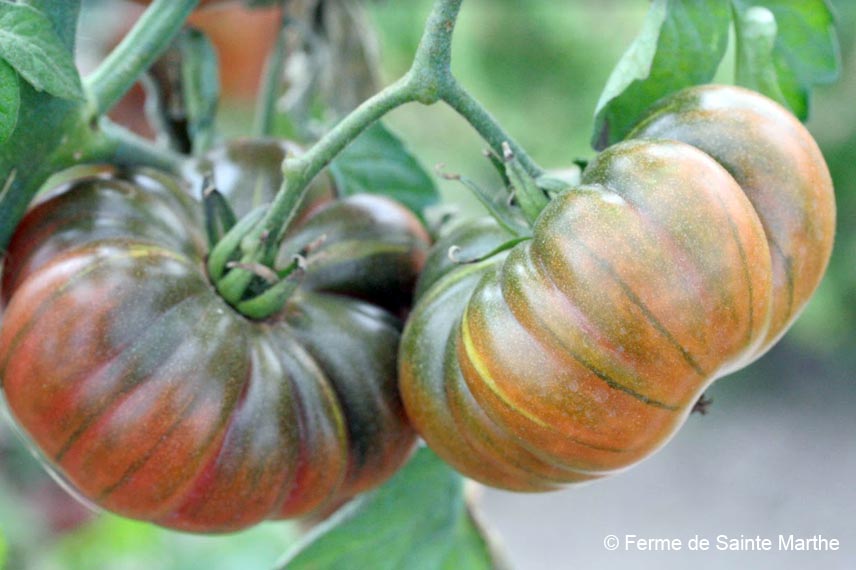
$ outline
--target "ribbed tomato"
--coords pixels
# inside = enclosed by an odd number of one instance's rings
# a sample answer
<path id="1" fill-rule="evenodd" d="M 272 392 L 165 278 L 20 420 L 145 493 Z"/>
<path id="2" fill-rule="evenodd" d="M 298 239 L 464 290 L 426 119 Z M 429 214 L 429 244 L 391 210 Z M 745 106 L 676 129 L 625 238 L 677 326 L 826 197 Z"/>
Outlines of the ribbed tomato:
<path id="1" fill-rule="evenodd" d="M 683 91 L 657 104 L 631 134 L 631 138 L 680 140 L 699 148 L 722 164 L 741 186 L 761 219 L 771 250 L 773 269 L 773 317 L 766 341 L 760 346 L 756 357 L 766 351 L 785 333 L 816 289 L 826 269 L 833 245 L 835 225 L 835 201 L 830 174 L 818 146 L 808 132 L 791 113 L 758 93 L 737 87 L 703 86 Z"/>
<path id="2" fill-rule="evenodd" d="M 174 179 L 149 171 L 131 171 L 74 180 L 37 203 L 24 218 L 8 250 L 3 277 L 4 320 L 0 334 L 0 368 L 6 400 L 14 418 L 59 475 L 91 502 L 120 514 L 174 528 L 202 532 L 234 531 L 268 518 L 292 517 L 315 511 L 383 482 L 406 459 L 413 442 L 396 388 L 396 354 L 401 322 L 380 306 L 402 296 L 394 288 L 408 276 L 412 283 L 424 260 L 428 237 L 414 216 L 389 199 L 365 195 L 327 203 L 291 232 L 282 247 L 286 257 L 315 242 L 304 280 L 278 316 L 255 322 L 237 313 L 217 295 L 206 274 L 199 208 Z M 391 284 L 382 279 L 391 273 L 399 274 Z"/>
<path id="3" fill-rule="evenodd" d="M 663 445 L 682 424 L 699 395 L 712 381 L 749 363 L 779 337 L 816 284 L 829 256 L 834 210 L 831 184 L 824 162 L 808 132 L 772 101 L 727 86 L 687 90 L 659 107 L 635 134 L 655 138 L 655 128 L 710 149 L 711 155 L 683 142 L 666 140 L 629 140 L 604 150 L 584 171 L 581 185 L 554 197 L 532 227 L 533 238 L 483 262 L 425 271 L 434 285 L 418 287 L 422 295 L 403 335 L 399 379 L 405 406 L 416 429 L 439 455 L 470 477 L 490 485 L 521 491 L 547 490 L 612 473 L 641 460 Z M 780 307 L 782 291 L 789 288 L 770 249 L 785 248 L 783 258 L 808 260 L 789 264 L 797 291 L 785 317 Z M 436 247 L 465 246 L 482 233 L 463 230 L 440 241 Z M 768 235 L 777 235 L 778 219 L 789 219 L 789 239 L 768 245 Z M 481 245 L 484 254 L 512 237 L 494 226 L 492 243 Z M 779 206 L 771 197 L 783 196 Z"/>

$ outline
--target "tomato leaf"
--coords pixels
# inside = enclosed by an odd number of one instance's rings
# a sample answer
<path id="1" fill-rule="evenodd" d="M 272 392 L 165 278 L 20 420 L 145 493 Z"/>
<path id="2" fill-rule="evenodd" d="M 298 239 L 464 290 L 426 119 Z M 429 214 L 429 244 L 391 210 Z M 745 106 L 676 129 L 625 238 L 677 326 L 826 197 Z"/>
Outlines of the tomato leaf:
<path id="1" fill-rule="evenodd" d="M 832 11 L 824 0 L 733 0 L 737 46 L 736 79 L 738 84 L 757 90 L 787 106 L 803 121 L 808 117 L 810 88 L 835 81 L 839 74 L 840 58 Z"/>
<path id="2" fill-rule="evenodd" d="M 455 534 L 455 538 L 439 570 L 498 570 L 506 567 L 506 564 L 498 559 L 489 542 L 484 535 L 473 515 L 469 510 L 465 510 L 459 519 Z"/>
<path id="3" fill-rule="evenodd" d="M 432 179 L 412 154 L 406 148 L 400 140 L 379 122 L 369 128 L 336 158 L 329 167 L 340 195 L 346 196 L 361 193 L 371 193 L 380 194 L 396 199 L 421 216 L 425 208 L 437 202 L 439 198 L 436 187 Z"/>
<path id="4" fill-rule="evenodd" d="M 727 45 L 731 16 L 728 0 L 654 0 L 643 24 L 642 30 L 615 67 L 599 100 L 595 114 L 595 130 L 591 144 L 599 150 L 623 139 L 644 111 L 652 104 L 666 95 L 688 86 L 704 83 L 712 79 L 724 55 Z"/>
<path id="5" fill-rule="evenodd" d="M 12 4 L 0 1 L 0 57 L 4 59 L 29 83 L 38 91 L 44 91 L 58 98 L 73 100 L 84 100 L 83 92 L 79 75 L 71 52 L 55 30 L 50 19 L 38 10 L 24 4 Z"/>
<path id="6" fill-rule="evenodd" d="M 494 567 L 487 545 L 469 516 L 463 496 L 463 479 L 428 449 L 423 447 L 401 471 L 382 487 L 355 500 L 309 534 L 304 541 L 287 554 L 280 567 L 286 570 L 349 570 L 355 568 L 370 568 L 374 570 L 396 570 L 402 568 L 418 570 L 475 570 Z"/>
<path id="7" fill-rule="evenodd" d="M 740 85 L 763 93 L 782 104 L 786 104 L 772 59 L 777 29 L 775 17 L 766 7 L 754 6 L 745 11 L 735 10 L 735 28 L 738 39 L 737 48 L 736 82 Z"/>
<path id="8" fill-rule="evenodd" d="M 17 124 L 20 105 L 20 91 L 17 74 L 12 67 L 8 65 L 5 61 L 0 60 L 0 143 L 5 142 L 11 135 Z"/>
<path id="9" fill-rule="evenodd" d="M 189 569 L 222 570 L 270 568 L 281 552 L 283 544 L 289 544 L 296 540 L 297 532 L 291 523 L 266 523 L 236 534 L 215 536 L 178 533 L 148 524 L 104 513 L 90 523 L 56 539 L 56 545 L 47 551 L 43 567 L 71 569 L 156 568 L 160 570 L 185 570 Z"/>
<path id="10" fill-rule="evenodd" d="M 63 44 L 69 51 L 73 52 L 75 45 L 77 25 L 79 17 L 82 0 L 64 0 L 60 3 L 55 0 L 18 0 L 18 3 L 26 5 L 39 11 L 50 19 L 53 27 L 61 39 Z"/>

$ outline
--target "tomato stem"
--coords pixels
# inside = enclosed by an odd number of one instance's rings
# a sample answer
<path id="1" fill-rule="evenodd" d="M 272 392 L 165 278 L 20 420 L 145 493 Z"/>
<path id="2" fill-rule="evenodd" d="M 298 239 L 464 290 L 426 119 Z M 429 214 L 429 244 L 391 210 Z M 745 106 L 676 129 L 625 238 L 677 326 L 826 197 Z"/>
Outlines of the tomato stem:
<path id="1" fill-rule="evenodd" d="M 511 183 L 517 203 L 530 225 L 533 227 L 541 212 L 549 203 L 549 199 L 543 189 L 539 187 L 535 179 L 525 168 L 508 143 L 503 143 L 503 158 L 505 165 L 507 177 Z"/>
<path id="2" fill-rule="evenodd" d="M 512 137 L 508 134 L 486 108 L 482 105 L 466 90 L 455 79 L 443 90 L 443 101 L 468 121 L 471 125 L 499 156 L 502 156 L 503 145 L 508 144 L 517 159 L 532 177 L 537 177 L 543 175 L 544 171 Z"/>
<path id="3" fill-rule="evenodd" d="M 278 236 L 272 242 L 277 243 L 284 234 L 299 208 L 310 183 L 332 160 L 337 155 L 369 126 L 392 110 L 414 99 L 406 80 L 399 80 L 363 103 L 334 127 L 331 131 L 316 143 L 309 152 L 298 157 L 287 158 L 284 163 L 284 184 L 271 206 L 268 216 L 262 223 L 263 229 L 273 236 Z"/>
<path id="4" fill-rule="evenodd" d="M 135 166 L 144 165 L 175 173 L 179 171 L 184 157 L 176 153 L 157 146 L 150 141 L 123 127 L 116 124 L 105 117 L 99 121 L 99 131 L 95 131 L 97 140 L 111 151 L 108 158 L 102 151 L 92 159 L 108 160 L 114 164 Z"/>
<path id="5" fill-rule="evenodd" d="M 497 122 L 484 107 L 457 82 L 451 72 L 451 51 L 454 28 L 463 0 L 437 0 L 429 17 L 411 69 L 400 79 L 366 101 L 340 122 L 314 145 L 307 153 L 299 157 L 286 159 L 283 166 L 284 178 L 283 188 L 273 203 L 267 217 L 261 222 L 256 235 L 282 236 L 300 205 L 307 186 L 335 157 L 369 126 L 396 108 L 410 102 L 418 102 L 429 105 L 443 100 L 465 118 L 498 153 L 502 154 L 503 144 L 509 145 L 522 165 L 534 176 L 539 176 L 544 172 Z M 258 247 L 254 249 L 250 254 L 258 255 Z M 270 241 L 277 244 L 278 238 Z"/>
<path id="6" fill-rule="evenodd" d="M 169 45 L 181 28 L 189 15 L 200 0 L 155 0 L 143 14 L 131 30 L 101 64 L 85 81 L 85 86 L 90 96 L 93 111 L 96 116 L 103 116 L 127 93 L 142 73 L 146 71 Z"/>
<path id="7" fill-rule="evenodd" d="M 455 25 L 463 0 L 436 0 L 428 20 L 411 68 L 404 76 L 364 102 L 343 119 L 302 156 L 286 158 L 283 164 L 283 185 L 265 216 L 241 242 L 240 262 L 245 265 L 259 263 L 272 267 L 276 260 L 279 244 L 296 215 L 305 197 L 309 183 L 340 153 L 367 128 L 393 110 L 407 103 L 415 102 L 430 105 L 443 101 L 467 120 L 499 155 L 507 144 L 522 167 L 533 177 L 541 176 L 544 172 L 511 137 L 488 111 L 456 81 L 451 72 L 452 41 Z M 278 43 L 269 61 L 268 77 L 261 97 L 262 105 L 256 129 L 266 129 L 272 118 L 276 82 L 274 65 L 281 67 L 278 50 L 285 49 Z M 218 281 L 218 289 L 235 305 L 242 300 L 252 280 L 248 272 L 238 267 Z"/>

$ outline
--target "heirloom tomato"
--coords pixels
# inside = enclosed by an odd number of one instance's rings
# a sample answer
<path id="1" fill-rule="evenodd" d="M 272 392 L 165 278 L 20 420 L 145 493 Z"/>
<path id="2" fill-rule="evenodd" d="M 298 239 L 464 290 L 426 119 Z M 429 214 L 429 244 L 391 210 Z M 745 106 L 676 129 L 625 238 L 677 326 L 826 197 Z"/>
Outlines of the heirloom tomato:
<path id="1" fill-rule="evenodd" d="M 265 320 L 248 320 L 218 296 L 206 273 L 206 244 L 200 205 L 176 179 L 151 170 L 105 171 L 69 182 L 41 198 L 23 219 L 8 250 L 3 277 L 4 316 L 0 338 L 0 369 L 5 397 L 13 418 L 58 475 L 90 502 L 122 515 L 188 531 L 221 532 L 237 530 L 269 518 L 286 518 L 317 512 L 383 482 L 404 462 L 415 438 L 406 421 L 396 386 L 396 356 L 401 324 L 396 315 L 406 297 L 398 286 L 413 282 L 424 261 L 428 237 L 415 216 L 396 203 L 380 196 L 361 195 L 316 205 L 287 235 L 280 250 L 286 259 L 301 251 L 307 256 L 304 279 L 279 313 Z M 254 191 L 236 181 L 235 192 Z M 240 205 L 228 183 L 223 190 Z"/>
<path id="2" fill-rule="evenodd" d="M 417 304 L 404 332 L 399 363 L 402 397 L 414 427 L 437 453 L 465 474 L 486 484 L 521 491 L 539 491 L 605 476 L 649 456 L 676 432 L 705 388 L 717 378 L 747 365 L 779 338 L 816 287 L 830 255 L 835 215 L 831 181 L 824 160 L 806 129 L 777 103 L 739 88 L 710 86 L 684 90 L 655 107 L 629 139 L 603 151 L 583 171 L 582 184 L 556 195 L 532 225 L 532 238 L 484 261 L 453 265 L 438 251 L 453 244 L 482 256 L 514 237 L 491 222 L 478 222 L 487 229 L 476 231 L 464 225 L 438 242 L 425 271 Z"/>
<path id="3" fill-rule="evenodd" d="M 756 352 L 757 357 L 772 346 L 787 330 L 816 289 L 826 269 L 832 250 L 835 225 L 835 202 L 830 174 L 818 146 L 803 125 L 787 110 L 758 93 L 737 87 L 703 86 L 679 92 L 656 105 L 629 136 L 633 138 L 679 140 L 697 147 L 722 164 L 741 186 L 761 220 L 771 251 L 773 271 L 773 308 L 772 321 L 764 342 Z"/>

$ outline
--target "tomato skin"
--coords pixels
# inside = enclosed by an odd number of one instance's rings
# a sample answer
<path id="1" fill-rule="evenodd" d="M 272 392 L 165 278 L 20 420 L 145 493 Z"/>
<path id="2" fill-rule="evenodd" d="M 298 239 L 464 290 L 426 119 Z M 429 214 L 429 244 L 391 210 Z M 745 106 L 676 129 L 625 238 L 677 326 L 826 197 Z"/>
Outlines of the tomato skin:
<path id="1" fill-rule="evenodd" d="M 0 336 L 0 373 L 11 414 L 57 472 L 88 500 L 116 513 L 177 529 L 199 532 L 231 532 L 267 519 L 292 517 L 315 512 L 383 482 L 406 460 L 414 441 L 397 392 L 395 366 L 401 321 L 384 309 L 349 294 L 347 285 L 357 278 L 322 262 L 314 279 L 311 260 L 306 279 L 280 314 L 263 322 L 250 321 L 234 311 L 216 293 L 205 274 L 203 233 L 197 207 L 176 180 L 150 171 L 105 174 L 73 181 L 48 195 L 30 210 L 12 240 L 3 277 L 4 320 Z M 355 255 L 351 269 L 394 263 L 403 274 L 417 269 L 427 246 L 421 233 L 410 233 L 416 218 L 386 198 L 361 196 L 328 203 L 296 229 L 284 248 L 299 248 L 317 232 L 331 231 L 327 246 L 335 251 L 348 236 L 345 249 Z M 374 232 L 348 233 L 354 219 L 372 218 Z M 385 238 L 398 248 L 392 257 L 374 253 Z M 393 295 L 378 281 L 375 296 Z M 410 258 L 401 254 L 402 244 L 410 244 Z"/>
<path id="2" fill-rule="evenodd" d="M 403 335 L 399 362 L 402 399 L 415 428 L 435 451 L 464 474 L 489 485 L 519 491 L 545 491 L 611 474 L 647 457 L 665 443 L 682 424 L 700 394 L 712 381 L 751 363 L 782 335 L 816 286 L 829 259 L 835 215 L 830 178 L 823 157 L 803 126 L 771 100 L 736 87 L 709 86 L 684 90 L 654 107 L 628 140 L 605 150 L 583 172 L 581 185 L 554 198 L 534 224 L 532 239 L 483 262 L 455 266 L 432 250 L 416 307 Z M 460 228 L 436 244 L 447 249 L 451 243 L 488 253 L 511 237 L 490 222 L 481 222 L 482 230 Z"/>
<path id="3" fill-rule="evenodd" d="M 440 236 L 430 251 L 423 271 L 420 275 L 416 287 L 415 295 L 418 298 L 425 294 L 431 287 L 445 275 L 459 266 L 461 262 L 468 262 L 482 257 L 500 245 L 514 238 L 508 231 L 502 228 L 491 218 L 481 218 L 473 220 L 467 220 L 455 224 Z M 450 253 L 451 248 L 456 248 L 454 260 Z"/>
<path id="4" fill-rule="evenodd" d="M 761 219 L 771 248 L 774 276 L 773 318 L 767 338 L 755 354 L 756 359 L 778 341 L 792 324 L 816 289 L 827 267 L 833 246 L 836 215 L 832 180 L 819 148 L 807 129 L 783 107 L 758 93 L 737 87 L 708 85 L 684 90 L 658 103 L 629 136 L 633 138 L 679 140 L 699 148 L 722 164 L 741 186 Z"/>
<path id="5" fill-rule="evenodd" d="M 533 227 L 533 239 L 487 261 L 451 269 L 422 294 L 402 338 L 400 380 L 405 407 L 418 432 L 438 454 L 468 476 L 490 485 L 520 491 L 541 491 L 614 473 L 647 457 L 665 443 L 681 425 L 702 391 L 714 380 L 748 364 L 780 333 L 769 331 L 775 317 L 776 278 L 767 238 L 759 215 L 737 181 L 710 156 L 683 142 L 664 140 L 630 140 L 608 148 L 587 167 L 580 186 L 553 199 Z M 820 173 L 826 169 L 819 154 L 810 168 Z M 823 255 L 825 241 L 813 245 Z"/>

